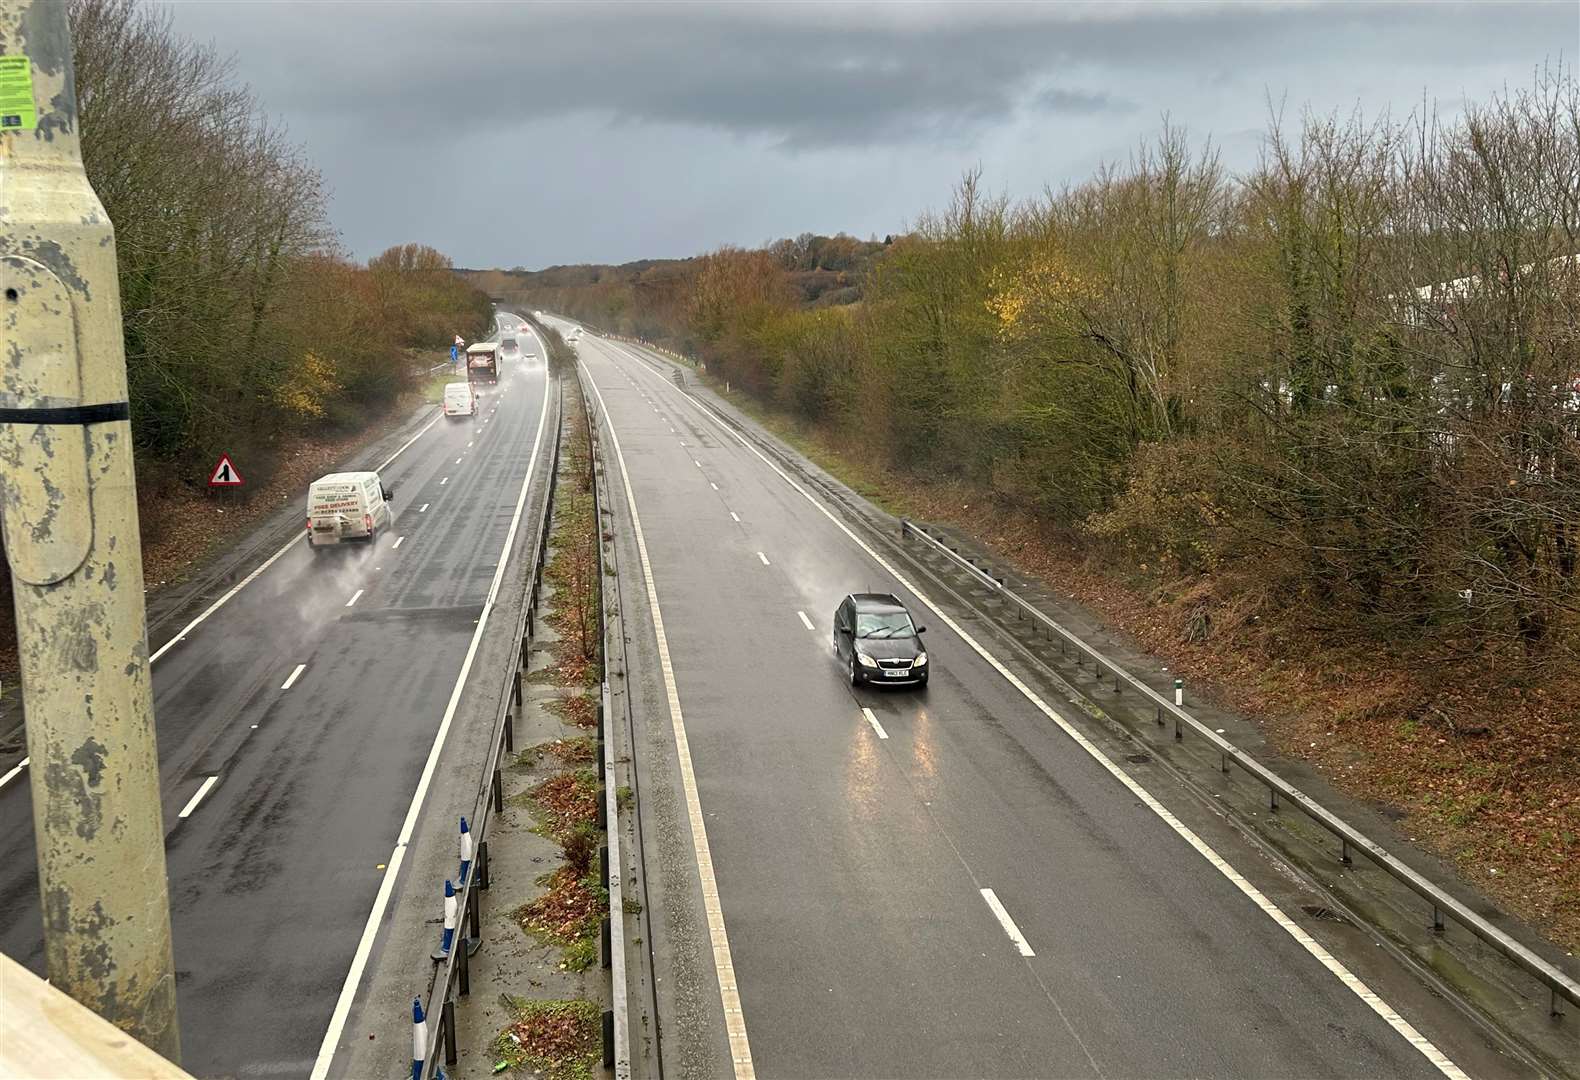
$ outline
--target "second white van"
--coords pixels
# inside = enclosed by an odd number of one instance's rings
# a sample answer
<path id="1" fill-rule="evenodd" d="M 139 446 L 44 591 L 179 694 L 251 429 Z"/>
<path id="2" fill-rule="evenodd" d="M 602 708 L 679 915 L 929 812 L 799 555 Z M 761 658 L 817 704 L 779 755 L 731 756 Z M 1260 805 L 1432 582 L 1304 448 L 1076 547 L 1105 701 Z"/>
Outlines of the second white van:
<path id="1" fill-rule="evenodd" d="M 476 394 L 470 382 L 452 382 L 445 385 L 443 397 L 444 414 L 448 417 L 462 417 L 476 415 Z"/>

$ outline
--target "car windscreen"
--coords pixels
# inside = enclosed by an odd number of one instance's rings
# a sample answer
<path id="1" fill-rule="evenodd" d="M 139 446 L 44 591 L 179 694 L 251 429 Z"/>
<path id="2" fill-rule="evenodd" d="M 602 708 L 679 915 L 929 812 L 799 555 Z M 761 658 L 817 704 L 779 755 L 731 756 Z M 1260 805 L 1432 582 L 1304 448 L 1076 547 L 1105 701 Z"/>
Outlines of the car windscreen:
<path id="1" fill-rule="evenodd" d="M 909 616 L 903 612 L 882 612 L 876 613 L 858 612 L 856 618 L 856 636 L 860 638 L 900 638 L 914 636 L 914 630 Z"/>

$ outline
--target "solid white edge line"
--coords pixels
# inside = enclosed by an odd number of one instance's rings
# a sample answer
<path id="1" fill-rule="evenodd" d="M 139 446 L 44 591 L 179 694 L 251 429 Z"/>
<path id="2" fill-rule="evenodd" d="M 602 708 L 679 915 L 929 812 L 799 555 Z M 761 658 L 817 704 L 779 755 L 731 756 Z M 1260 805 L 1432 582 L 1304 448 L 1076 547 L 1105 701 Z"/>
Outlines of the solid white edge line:
<path id="1" fill-rule="evenodd" d="M 194 812 L 198 805 L 219 779 L 218 775 L 212 775 L 207 778 L 178 815 L 181 820 L 188 817 Z"/>
<path id="2" fill-rule="evenodd" d="M 735 1077 L 739 1080 L 755 1080 L 755 1073 L 719 895 L 679 696 L 657 596 L 653 574 L 633 490 L 613 422 L 590 368 L 583 368 L 606 420 L 611 444 L 617 460 L 631 517 L 670 713 L 710 939 Z"/>
<path id="3" fill-rule="evenodd" d="M 797 610 L 797 614 L 807 630 L 815 630 L 815 627 L 804 611 Z"/>
<path id="4" fill-rule="evenodd" d="M 764 566 L 770 565 L 770 562 L 764 553 L 758 550 L 757 555 L 759 559 Z"/>
<path id="5" fill-rule="evenodd" d="M 391 550 L 398 549 L 407 537 L 403 535 L 396 538 Z"/>
<path id="6" fill-rule="evenodd" d="M 543 404 L 536 438 L 511 522 L 491 586 L 412 799 L 378 893 L 369 915 L 310 1075 L 311 1080 L 324 1080 L 331 1064 L 391 895 L 403 854 L 413 832 L 490 615 L 509 559 L 541 449 L 548 407 L 547 378 L 545 369 Z"/>
<path id="7" fill-rule="evenodd" d="M 889 736 L 870 708 L 864 706 L 861 710 L 864 717 L 876 733 L 878 738 L 886 740 Z"/>
<path id="8" fill-rule="evenodd" d="M 2 788 L 24 770 L 29 765 L 30 757 L 24 757 L 0 779 L 0 788 Z"/>
<path id="9" fill-rule="evenodd" d="M 307 664 L 303 663 L 297 665 L 282 685 L 280 689 L 283 691 L 291 688 L 303 672 Z"/>
<path id="10" fill-rule="evenodd" d="M 1043 699 L 842 521 L 720 416 L 688 392 L 669 385 L 642 360 L 614 343 L 608 344 L 706 415 L 801 495 L 923 605 L 932 611 L 965 643 L 1160 819 L 1396 1032 L 1450 1080 L 1469 1080 L 1468 1075 L 1300 926 L 1125 771 L 1119 768 L 1103 751 Z"/>
<path id="11" fill-rule="evenodd" d="M 1034 957 L 1036 954 L 992 888 L 981 888 L 980 893 L 1007 934 L 1023 957 Z"/>
<path id="12" fill-rule="evenodd" d="M 365 589 L 358 589 L 351 597 L 344 606 L 348 608 L 355 605 L 358 600 L 364 593 Z"/>

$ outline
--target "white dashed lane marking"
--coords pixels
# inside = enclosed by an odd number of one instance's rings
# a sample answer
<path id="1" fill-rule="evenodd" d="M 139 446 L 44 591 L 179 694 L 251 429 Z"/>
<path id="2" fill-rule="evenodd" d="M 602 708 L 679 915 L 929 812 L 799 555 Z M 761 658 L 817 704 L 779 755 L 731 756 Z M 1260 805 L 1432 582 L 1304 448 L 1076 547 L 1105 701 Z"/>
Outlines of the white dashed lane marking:
<path id="1" fill-rule="evenodd" d="M 1022 957 L 1034 957 L 1035 953 L 1002 903 L 991 888 L 983 888 L 979 891 L 1005 931 L 1017 948 Z"/>
<path id="2" fill-rule="evenodd" d="M 281 690 L 289 690 L 297 680 L 305 669 L 305 663 L 297 665 L 282 685 Z"/>
<path id="3" fill-rule="evenodd" d="M 870 708 L 863 707 L 862 710 L 864 717 L 875 732 L 878 738 L 885 740 L 889 738 L 885 730 Z"/>
<path id="4" fill-rule="evenodd" d="M 191 815 L 202 800 L 218 780 L 218 775 L 207 778 L 199 789 L 179 813 L 179 818 L 184 819 Z"/>

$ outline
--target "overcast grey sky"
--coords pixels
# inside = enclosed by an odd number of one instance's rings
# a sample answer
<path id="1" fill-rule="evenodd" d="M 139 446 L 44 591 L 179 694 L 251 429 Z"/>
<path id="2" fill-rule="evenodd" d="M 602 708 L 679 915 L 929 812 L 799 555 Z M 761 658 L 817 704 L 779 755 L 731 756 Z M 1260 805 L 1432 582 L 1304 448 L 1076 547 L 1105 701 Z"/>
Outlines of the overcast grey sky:
<path id="1" fill-rule="evenodd" d="M 1019 3 L 575 4 L 185 1 L 174 4 L 176 27 L 235 56 L 239 74 L 321 168 L 334 194 L 331 214 L 349 249 L 363 258 L 399 241 L 429 242 L 465 266 L 528 266 L 686 255 L 728 243 L 749 245 L 802 232 L 891 233 L 944 199 L 963 170 L 981 164 L 989 187 L 1020 197 L 1087 176 L 1101 161 L 1122 158 L 1168 114 L 1197 138 L 1212 135 L 1232 168 L 1253 164 L 1267 122 L 1269 94 L 1293 116 L 1302 110 L 1406 114 L 1427 99 L 1447 114 L 1580 52 L 1580 3 Z"/>

